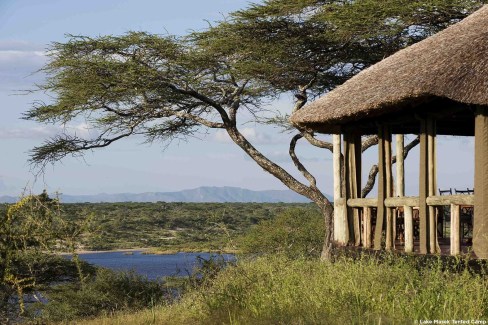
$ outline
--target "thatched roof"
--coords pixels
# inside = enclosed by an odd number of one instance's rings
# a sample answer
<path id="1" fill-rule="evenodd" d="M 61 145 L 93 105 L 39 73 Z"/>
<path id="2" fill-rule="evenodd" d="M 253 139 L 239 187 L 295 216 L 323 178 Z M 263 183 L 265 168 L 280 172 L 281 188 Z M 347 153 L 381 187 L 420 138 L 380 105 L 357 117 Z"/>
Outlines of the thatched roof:
<path id="1" fill-rule="evenodd" d="M 338 125 L 353 124 L 363 120 L 373 120 L 386 115 L 395 115 L 436 99 L 442 100 L 446 103 L 488 105 L 488 4 L 462 21 L 420 42 L 400 51 L 365 70 L 324 96 L 308 105 L 292 115 L 291 122 L 328 133 L 335 133 Z"/>

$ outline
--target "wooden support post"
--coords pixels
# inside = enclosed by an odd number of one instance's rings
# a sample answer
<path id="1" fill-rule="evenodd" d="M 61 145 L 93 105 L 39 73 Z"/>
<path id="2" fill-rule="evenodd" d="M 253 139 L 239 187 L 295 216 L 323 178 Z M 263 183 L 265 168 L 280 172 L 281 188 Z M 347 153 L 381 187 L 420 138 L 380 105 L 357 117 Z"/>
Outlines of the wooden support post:
<path id="1" fill-rule="evenodd" d="M 391 157 L 392 159 L 391 140 L 391 134 L 388 126 L 384 126 L 384 149 L 385 171 L 385 198 L 392 197 L 393 191 L 392 166 Z M 394 225 L 395 227 L 393 208 L 386 208 L 386 230 L 385 245 L 387 250 L 391 250 L 394 249 Z"/>
<path id="2" fill-rule="evenodd" d="M 428 207 L 426 201 L 428 194 L 428 151 L 427 128 L 427 122 L 423 118 L 420 122 L 420 155 L 419 178 L 419 221 L 420 225 L 419 229 L 420 243 L 420 253 L 423 254 L 430 252 L 429 232 L 428 213 Z"/>
<path id="3" fill-rule="evenodd" d="M 352 168 L 351 163 L 355 162 L 354 161 L 352 155 L 354 154 L 350 151 L 354 151 L 351 143 L 352 139 L 350 132 L 345 131 L 343 134 L 343 141 L 344 163 L 344 172 L 345 194 L 344 196 L 346 203 L 349 198 L 350 200 L 353 191 L 352 188 L 354 183 L 352 179 L 355 175 Z M 346 224 L 346 230 L 348 241 L 345 243 L 348 244 L 353 243 L 355 239 L 354 234 L 354 215 L 353 208 L 347 206 L 347 202 L 345 206 Z"/>
<path id="4" fill-rule="evenodd" d="M 341 134 L 333 134 L 333 171 L 334 193 L 334 240 L 339 244 L 343 245 L 347 244 L 348 238 L 346 228 L 345 200 L 341 200 L 342 196 L 341 191 L 342 184 L 341 171 Z"/>
<path id="5" fill-rule="evenodd" d="M 427 124 L 427 145 L 428 149 L 427 156 L 427 196 L 434 196 L 436 193 L 436 169 L 435 158 L 436 154 L 435 150 L 436 130 L 435 121 L 430 118 L 426 120 Z M 438 243 L 437 234 L 437 220 L 434 206 L 429 206 L 428 209 L 429 235 L 429 241 L 430 253 L 436 253 L 440 252 L 440 248 Z"/>
<path id="6" fill-rule="evenodd" d="M 460 254 L 460 242 L 461 238 L 460 231 L 460 206 L 455 204 L 451 204 L 450 207 L 451 220 L 450 223 L 450 251 L 451 255 L 456 255 Z"/>
<path id="7" fill-rule="evenodd" d="M 386 216 L 385 207 L 386 190 L 385 173 L 386 173 L 384 151 L 385 153 L 385 139 L 384 130 L 383 126 L 379 126 L 378 139 L 378 190 L 377 213 L 375 230 L 374 243 L 374 250 L 380 250 L 382 245 L 382 236 L 383 230 L 384 220 Z"/>
<path id="8" fill-rule="evenodd" d="M 474 252 L 478 258 L 488 259 L 488 107 L 479 106 L 476 111 L 475 122 L 475 173 L 474 188 L 475 192 L 473 230 L 473 248 Z"/>
<path id="9" fill-rule="evenodd" d="M 345 173 L 346 193 L 345 200 L 358 198 L 360 197 L 361 179 L 361 136 L 354 132 L 344 132 L 344 150 L 345 160 L 344 158 L 345 165 L 344 169 Z M 360 214 L 359 210 L 351 207 L 346 207 L 347 211 L 347 222 L 349 234 L 349 241 L 356 246 L 359 246 L 361 241 L 360 220 Z"/>
<path id="10" fill-rule="evenodd" d="M 364 207 L 363 210 L 363 247 L 368 248 L 372 247 L 371 246 L 371 220 L 372 208 L 368 207 Z"/>
<path id="11" fill-rule="evenodd" d="M 361 155 L 362 155 L 361 148 L 361 136 L 358 132 L 353 135 L 353 145 L 354 161 L 351 165 L 353 166 L 355 173 L 353 181 L 353 189 L 352 193 L 351 198 L 361 198 L 361 180 L 362 176 L 361 171 L 362 164 Z M 358 246 L 361 244 L 361 224 L 360 219 L 362 214 L 360 209 L 354 209 L 353 217 L 354 219 L 354 231 L 355 245 Z"/>
<path id="12" fill-rule="evenodd" d="M 404 134 L 397 134 L 396 137 L 396 196 L 401 197 L 405 196 L 405 191 L 404 168 Z"/>
<path id="13" fill-rule="evenodd" d="M 397 197 L 401 197 L 405 196 L 404 160 L 404 134 L 397 134 L 396 137 L 396 184 L 395 191 Z M 396 232 L 397 226 L 396 222 L 401 210 L 397 209 L 397 212 L 394 217 L 394 231 L 393 235 L 395 240 L 397 236 Z M 404 225 L 403 229 L 405 233 L 405 209 L 404 212 Z"/>
<path id="14" fill-rule="evenodd" d="M 403 206 L 404 211 L 405 239 L 405 252 L 410 253 L 414 251 L 414 244 L 413 223 L 413 208 L 410 206 Z"/>

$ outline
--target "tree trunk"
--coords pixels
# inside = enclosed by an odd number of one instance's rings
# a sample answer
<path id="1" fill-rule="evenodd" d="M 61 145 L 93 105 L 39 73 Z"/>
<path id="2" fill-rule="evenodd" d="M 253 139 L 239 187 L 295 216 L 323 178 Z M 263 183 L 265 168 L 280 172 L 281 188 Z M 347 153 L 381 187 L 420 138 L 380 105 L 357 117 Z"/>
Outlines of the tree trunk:
<path id="1" fill-rule="evenodd" d="M 328 200 L 327 202 L 315 202 L 319 207 L 324 218 L 325 226 L 324 242 L 321 254 L 321 260 L 326 261 L 332 261 L 333 245 L 332 237 L 333 231 L 333 216 L 334 210 L 332 206 Z"/>

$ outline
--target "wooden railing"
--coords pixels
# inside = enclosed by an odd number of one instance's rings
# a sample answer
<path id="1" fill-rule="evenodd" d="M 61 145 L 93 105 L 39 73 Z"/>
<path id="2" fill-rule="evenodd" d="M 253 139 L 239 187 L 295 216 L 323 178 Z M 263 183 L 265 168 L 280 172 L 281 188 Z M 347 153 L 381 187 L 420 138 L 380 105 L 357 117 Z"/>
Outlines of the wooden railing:
<path id="1" fill-rule="evenodd" d="M 439 206 L 450 206 L 451 215 L 450 248 L 451 255 L 458 255 L 461 251 L 461 233 L 460 212 L 461 206 L 474 206 L 474 195 L 443 195 L 441 196 L 428 196 L 426 200 L 427 205 L 432 207 Z M 414 237 L 413 214 L 414 208 L 419 206 L 419 197 L 389 197 L 384 200 L 384 206 L 391 209 L 396 208 L 403 208 L 404 213 L 405 245 L 405 252 L 414 252 Z M 355 209 L 361 209 L 363 217 L 363 246 L 369 248 L 372 246 L 371 228 L 372 228 L 371 222 L 372 208 L 378 207 L 378 198 L 355 198 L 347 200 L 347 207 Z M 335 206 L 344 207 L 345 199 L 337 199 L 334 203 Z M 392 221 L 395 223 L 396 218 Z M 394 225 L 389 226 L 394 227 Z"/>

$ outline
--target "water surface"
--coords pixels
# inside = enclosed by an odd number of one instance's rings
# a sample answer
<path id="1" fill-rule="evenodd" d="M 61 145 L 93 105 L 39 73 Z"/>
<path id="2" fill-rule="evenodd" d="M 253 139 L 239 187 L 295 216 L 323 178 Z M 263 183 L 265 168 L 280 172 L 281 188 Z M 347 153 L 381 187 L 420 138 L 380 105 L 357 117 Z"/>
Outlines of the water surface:
<path id="1" fill-rule="evenodd" d="M 114 270 L 124 271 L 133 270 L 137 273 L 146 276 L 150 279 L 155 279 L 164 276 L 185 276 L 189 274 L 195 266 L 199 265 L 200 257 L 206 260 L 219 255 L 212 253 L 182 253 L 163 255 L 158 255 L 144 254 L 140 251 L 134 251 L 129 253 L 116 251 L 118 252 L 110 252 L 88 253 L 79 254 L 80 259 L 97 266 L 105 267 Z M 221 254 L 225 260 L 233 260 L 234 256 L 230 254 Z"/>

